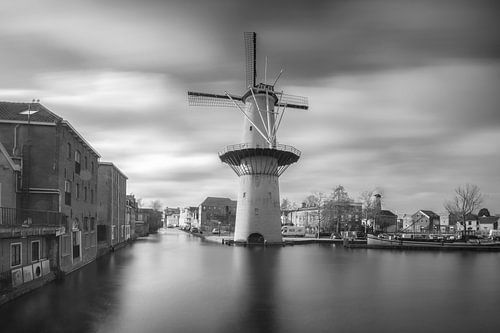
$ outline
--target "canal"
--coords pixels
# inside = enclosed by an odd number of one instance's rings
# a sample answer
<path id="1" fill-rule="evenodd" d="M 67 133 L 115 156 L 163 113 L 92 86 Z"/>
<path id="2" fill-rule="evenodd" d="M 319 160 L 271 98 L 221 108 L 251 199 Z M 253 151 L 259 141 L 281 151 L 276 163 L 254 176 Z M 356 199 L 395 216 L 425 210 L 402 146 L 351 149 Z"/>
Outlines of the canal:
<path id="1" fill-rule="evenodd" d="M 287 332 L 497 332 L 500 328 L 500 253 L 401 251 L 350 249 L 328 245 L 308 245 L 267 248 L 230 247 L 212 243 L 169 228 L 166 234 L 153 235 L 97 261 L 66 277 L 64 281 L 53 283 L 0 307 L 1 332 Z"/>

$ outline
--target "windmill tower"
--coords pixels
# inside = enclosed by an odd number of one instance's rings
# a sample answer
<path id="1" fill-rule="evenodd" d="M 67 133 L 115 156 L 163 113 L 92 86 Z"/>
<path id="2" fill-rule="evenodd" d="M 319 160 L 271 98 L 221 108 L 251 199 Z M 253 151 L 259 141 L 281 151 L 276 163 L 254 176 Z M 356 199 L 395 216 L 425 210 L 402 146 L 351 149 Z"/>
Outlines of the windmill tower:
<path id="1" fill-rule="evenodd" d="M 283 71 L 278 74 L 273 84 L 267 84 L 267 63 L 264 83 L 256 83 L 257 76 L 256 69 L 256 33 L 247 31 L 244 35 L 246 55 L 246 91 L 242 96 L 225 93 L 224 95 L 195 92 L 188 91 L 189 106 L 233 107 L 240 111 L 244 116 L 242 143 L 228 146 L 219 153 L 219 158 L 233 169 L 239 178 L 239 187 L 234 239 L 235 242 L 261 243 L 282 243 L 281 230 L 279 188 L 279 176 L 293 163 L 297 162 L 300 156 L 300 151 L 290 146 L 279 144 L 276 136 L 286 109 L 290 108 L 308 110 L 307 98 L 303 97 L 288 95 L 275 90 L 275 86 Z"/>

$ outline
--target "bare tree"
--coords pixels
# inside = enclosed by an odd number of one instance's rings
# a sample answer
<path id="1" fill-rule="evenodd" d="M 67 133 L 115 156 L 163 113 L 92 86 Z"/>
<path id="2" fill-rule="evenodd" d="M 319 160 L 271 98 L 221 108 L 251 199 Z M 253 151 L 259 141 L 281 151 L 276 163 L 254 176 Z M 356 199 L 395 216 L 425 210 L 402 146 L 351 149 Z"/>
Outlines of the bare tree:
<path id="1" fill-rule="evenodd" d="M 326 222 L 325 217 L 325 209 L 324 209 L 326 197 L 324 193 L 320 192 L 313 192 L 313 193 L 306 197 L 304 201 L 305 205 L 308 207 L 316 207 L 317 209 L 318 222 L 317 227 L 317 236 L 319 239 L 320 235 L 321 229 L 325 229 L 326 224 L 324 223 Z"/>
<path id="2" fill-rule="evenodd" d="M 160 200 L 155 200 L 151 202 L 151 206 L 153 210 L 157 211 L 161 211 L 162 209 L 162 204 Z"/>
<path id="3" fill-rule="evenodd" d="M 369 219 L 373 219 L 375 215 L 375 210 L 373 198 L 377 191 L 373 190 L 366 190 L 361 193 L 359 199 L 361 201 L 362 205 L 363 212 L 362 213 L 366 221 L 364 222 L 367 223 Z"/>
<path id="4" fill-rule="evenodd" d="M 325 197 L 324 193 L 320 192 L 313 192 L 313 193 L 307 196 L 304 201 L 307 207 L 318 207 L 321 205 L 322 199 L 323 201 Z"/>
<path id="5" fill-rule="evenodd" d="M 141 198 L 137 198 L 136 200 L 137 206 L 138 208 L 142 208 L 143 206 L 143 199 Z"/>
<path id="6" fill-rule="evenodd" d="M 342 185 L 339 185 L 335 188 L 334 188 L 326 205 L 325 218 L 328 222 L 330 228 L 335 227 L 337 233 L 341 232 L 340 231 L 340 224 L 346 220 L 346 216 L 350 213 L 350 208 L 349 204 L 353 201 L 350 197 L 348 193 Z M 347 227 L 350 229 L 350 225 Z"/>
<path id="7" fill-rule="evenodd" d="M 290 201 L 286 198 L 283 198 L 281 204 L 280 208 L 285 211 L 288 210 L 292 209 L 292 205 Z"/>
<path id="8" fill-rule="evenodd" d="M 483 201 L 483 197 L 478 186 L 473 184 L 466 184 L 462 185 L 455 189 L 455 196 L 449 201 L 445 202 L 444 207 L 450 214 L 455 216 L 460 219 L 462 224 L 464 228 L 464 237 L 467 241 L 466 234 L 466 225 L 465 227 L 466 216 L 470 214 L 474 211 L 479 208 Z"/>

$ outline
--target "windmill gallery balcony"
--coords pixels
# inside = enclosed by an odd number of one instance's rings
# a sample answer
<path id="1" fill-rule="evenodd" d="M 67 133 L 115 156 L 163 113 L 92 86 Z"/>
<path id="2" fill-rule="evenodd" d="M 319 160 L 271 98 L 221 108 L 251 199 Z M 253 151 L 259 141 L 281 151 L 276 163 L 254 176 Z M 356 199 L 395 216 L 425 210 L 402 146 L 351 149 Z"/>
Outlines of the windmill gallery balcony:
<path id="1" fill-rule="evenodd" d="M 278 144 L 274 147 L 263 147 L 246 143 L 227 146 L 218 154 L 221 161 L 229 165 L 235 172 L 239 176 L 247 174 L 264 174 L 280 176 L 291 164 L 297 162 L 300 157 L 301 152 L 297 149 L 289 145 Z"/>

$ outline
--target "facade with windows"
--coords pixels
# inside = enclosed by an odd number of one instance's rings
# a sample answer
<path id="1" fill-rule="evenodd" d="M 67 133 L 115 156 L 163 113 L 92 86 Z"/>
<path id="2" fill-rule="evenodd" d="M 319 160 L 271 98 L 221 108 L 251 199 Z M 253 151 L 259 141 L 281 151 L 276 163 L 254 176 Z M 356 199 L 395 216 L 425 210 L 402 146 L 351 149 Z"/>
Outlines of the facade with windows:
<path id="1" fill-rule="evenodd" d="M 62 271 L 70 272 L 96 259 L 97 180 L 98 176 L 96 166 L 100 156 L 82 136 L 73 128 L 71 124 L 39 103 L 18 103 L 0 102 L 0 141 L 11 155 L 13 160 L 20 159 L 21 173 L 17 181 L 18 209 L 60 213 L 63 217 L 62 225 L 64 230 L 58 235 L 59 249 L 59 267 Z"/>
<path id="2" fill-rule="evenodd" d="M 208 197 L 196 208 L 196 219 L 198 222 L 197 228 L 198 226 L 202 232 L 209 232 L 216 228 L 220 228 L 220 231 L 228 232 L 229 233 L 234 232 L 235 223 L 237 206 L 237 201 L 228 198 L 214 197 Z"/>
<path id="3" fill-rule="evenodd" d="M 137 200 L 136 200 L 134 195 L 132 194 L 126 196 L 126 207 L 125 224 L 129 231 L 129 239 L 134 239 L 138 237 L 135 233 L 135 224 L 137 220 L 138 206 Z"/>
<path id="4" fill-rule="evenodd" d="M 124 173 L 119 170 L 113 163 L 105 162 L 100 162 L 98 165 L 99 180 L 98 185 L 99 211 L 98 216 L 99 234 L 99 241 L 98 246 L 99 255 L 103 254 L 110 250 L 122 245 L 130 238 L 130 220 L 126 220 L 126 205 L 127 201 L 126 194 L 126 184 L 127 178 Z"/>
<path id="5" fill-rule="evenodd" d="M 168 207 L 164 210 L 165 220 L 165 225 L 168 227 L 175 227 L 179 226 L 180 214 L 180 208 L 168 208 Z"/>
<path id="6" fill-rule="evenodd" d="M 335 202 L 331 201 L 320 207 L 303 204 L 301 208 L 283 211 L 283 220 L 296 226 L 300 226 L 305 227 L 307 233 L 317 233 L 318 231 L 328 233 L 337 232 L 348 230 L 356 230 L 361 228 L 362 210 L 362 204 L 354 202 Z"/>
<path id="7" fill-rule="evenodd" d="M 411 224 L 405 228 L 404 232 L 421 233 L 436 233 L 441 230 L 440 221 L 440 216 L 432 211 L 428 210 L 420 210 L 411 216 Z"/>
<path id="8" fill-rule="evenodd" d="M 54 272 L 57 268 L 58 258 L 58 239 L 57 235 L 63 231 L 61 213 L 48 211 L 17 208 L 20 204 L 18 184 L 21 176 L 20 160 L 13 160 L 3 145 L 0 141 L 0 305 L 8 300 L 11 293 L 21 294 L 54 278 Z"/>

